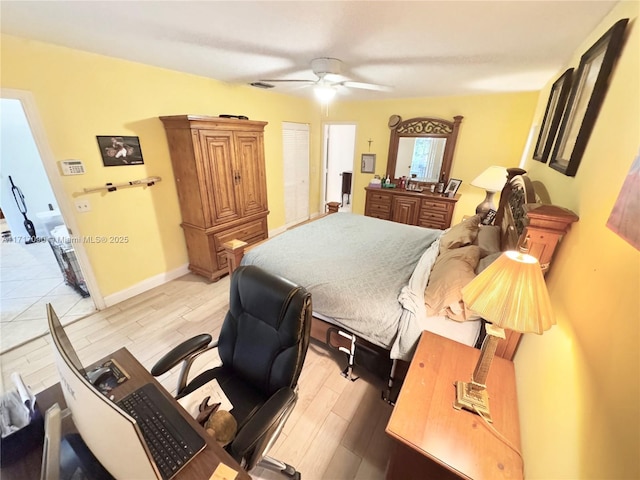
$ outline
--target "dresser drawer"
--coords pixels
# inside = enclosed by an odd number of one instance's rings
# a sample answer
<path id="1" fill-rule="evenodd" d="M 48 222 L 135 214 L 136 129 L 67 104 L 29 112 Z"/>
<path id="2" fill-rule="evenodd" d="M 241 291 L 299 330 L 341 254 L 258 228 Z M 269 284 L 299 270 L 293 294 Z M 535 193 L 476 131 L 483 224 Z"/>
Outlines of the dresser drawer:
<path id="1" fill-rule="evenodd" d="M 377 218 L 385 220 L 391 220 L 390 213 L 386 213 L 371 211 L 370 211 L 366 213 L 366 216 Z"/>
<path id="2" fill-rule="evenodd" d="M 392 198 L 390 194 L 386 193 L 368 192 L 367 197 L 367 202 L 382 204 L 390 206 Z"/>
<path id="3" fill-rule="evenodd" d="M 388 217 L 391 211 L 391 204 L 384 204 L 371 202 L 371 203 L 367 205 L 367 209 L 370 215 L 374 217 L 374 214 L 385 215 Z"/>
<path id="4" fill-rule="evenodd" d="M 434 222 L 445 223 L 447 218 L 447 212 L 436 212 L 421 210 L 419 218 L 419 221 L 425 221 Z"/>
<path id="5" fill-rule="evenodd" d="M 447 221 L 439 221 L 428 219 L 420 218 L 418 221 L 418 226 L 427 228 L 431 228 L 435 229 L 444 230 L 449 227 L 448 226 L 446 222 Z"/>
<path id="6" fill-rule="evenodd" d="M 448 204 L 444 202 L 439 202 L 431 200 L 422 200 L 421 210 L 423 211 L 427 210 L 435 212 L 444 212 L 445 214 L 448 212 L 449 208 Z"/>

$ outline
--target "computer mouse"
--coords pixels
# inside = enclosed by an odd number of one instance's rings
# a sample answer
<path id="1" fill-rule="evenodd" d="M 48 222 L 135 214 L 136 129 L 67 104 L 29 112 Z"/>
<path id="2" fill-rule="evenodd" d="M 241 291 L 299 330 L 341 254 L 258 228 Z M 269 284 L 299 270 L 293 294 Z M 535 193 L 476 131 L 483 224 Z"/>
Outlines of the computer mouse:
<path id="1" fill-rule="evenodd" d="M 100 367 L 87 373 L 87 377 L 90 382 L 94 385 L 99 383 L 111 374 L 111 370 L 107 367 Z"/>

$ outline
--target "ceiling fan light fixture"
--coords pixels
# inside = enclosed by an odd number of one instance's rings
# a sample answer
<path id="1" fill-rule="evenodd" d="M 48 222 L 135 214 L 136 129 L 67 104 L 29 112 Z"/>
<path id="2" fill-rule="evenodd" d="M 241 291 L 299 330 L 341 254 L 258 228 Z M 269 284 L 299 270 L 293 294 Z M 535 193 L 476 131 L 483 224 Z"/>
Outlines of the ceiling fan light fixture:
<path id="1" fill-rule="evenodd" d="M 334 86 L 328 85 L 316 85 L 314 88 L 314 93 L 319 100 L 323 103 L 327 103 L 331 101 L 335 96 L 337 92 Z"/>

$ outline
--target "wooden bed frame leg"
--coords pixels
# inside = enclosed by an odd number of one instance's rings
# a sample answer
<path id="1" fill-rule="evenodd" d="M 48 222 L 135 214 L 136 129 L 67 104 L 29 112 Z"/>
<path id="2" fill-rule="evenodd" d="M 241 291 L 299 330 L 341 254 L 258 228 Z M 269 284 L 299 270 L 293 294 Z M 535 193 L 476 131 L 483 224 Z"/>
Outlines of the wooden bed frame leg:
<path id="1" fill-rule="evenodd" d="M 348 379 L 352 381 L 356 381 L 359 377 L 353 376 L 353 370 L 355 355 L 356 340 L 356 336 L 342 331 L 338 330 L 338 334 L 350 340 L 351 342 L 350 348 L 348 349 L 344 347 L 339 347 L 338 350 L 348 355 L 348 364 L 341 374 L 343 376 Z"/>
<path id="2" fill-rule="evenodd" d="M 228 267 L 230 275 L 237 269 L 244 255 L 244 250 L 248 243 L 240 240 L 232 240 L 223 244 L 224 248 L 227 255 Z"/>

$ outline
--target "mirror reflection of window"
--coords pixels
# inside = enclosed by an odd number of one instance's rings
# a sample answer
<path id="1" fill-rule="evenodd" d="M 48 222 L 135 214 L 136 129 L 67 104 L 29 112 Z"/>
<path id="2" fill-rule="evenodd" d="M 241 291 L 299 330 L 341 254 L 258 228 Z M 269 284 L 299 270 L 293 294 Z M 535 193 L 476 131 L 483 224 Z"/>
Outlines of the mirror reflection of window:
<path id="1" fill-rule="evenodd" d="M 426 182 L 437 182 L 442 165 L 446 140 L 445 138 L 403 137 L 399 139 L 396 169 L 396 179 L 405 176 L 410 177 L 415 173 L 417 181 Z"/>

